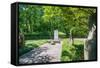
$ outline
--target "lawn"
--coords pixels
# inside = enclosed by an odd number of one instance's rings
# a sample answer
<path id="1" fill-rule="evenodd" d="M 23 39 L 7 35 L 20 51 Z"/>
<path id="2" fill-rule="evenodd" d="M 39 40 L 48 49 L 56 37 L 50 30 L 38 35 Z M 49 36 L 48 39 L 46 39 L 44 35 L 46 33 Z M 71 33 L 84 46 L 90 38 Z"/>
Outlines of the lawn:
<path id="1" fill-rule="evenodd" d="M 38 39 L 34 40 L 27 40 L 25 41 L 25 45 L 24 46 L 19 48 L 19 56 L 20 56 L 28 52 L 33 49 L 38 47 L 45 43 L 47 43 L 48 39 Z"/>

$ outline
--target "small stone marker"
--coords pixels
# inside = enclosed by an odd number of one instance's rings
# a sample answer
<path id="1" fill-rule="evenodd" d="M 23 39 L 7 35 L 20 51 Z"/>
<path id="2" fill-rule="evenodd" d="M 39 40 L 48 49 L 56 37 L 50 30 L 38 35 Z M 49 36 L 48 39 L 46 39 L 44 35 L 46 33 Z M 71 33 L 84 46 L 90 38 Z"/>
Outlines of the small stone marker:
<path id="1" fill-rule="evenodd" d="M 59 37 L 58 34 L 58 30 L 54 30 L 54 38 L 53 43 L 55 44 L 56 43 L 60 43 Z"/>
<path id="2" fill-rule="evenodd" d="M 58 30 L 54 30 L 54 40 L 57 41 L 58 41 Z"/>

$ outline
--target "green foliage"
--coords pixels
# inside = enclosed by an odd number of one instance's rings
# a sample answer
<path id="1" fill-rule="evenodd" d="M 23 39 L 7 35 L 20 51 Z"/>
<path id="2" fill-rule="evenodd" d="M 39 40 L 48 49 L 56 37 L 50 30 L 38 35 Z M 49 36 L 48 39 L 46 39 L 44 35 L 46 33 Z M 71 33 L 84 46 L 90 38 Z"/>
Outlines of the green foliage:
<path id="1" fill-rule="evenodd" d="M 61 32 L 66 34 L 66 37 L 70 36 L 69 35 L 70 29 L 74 27 L 77 29 L 73 30 L 73 33 L 74 37 L 86 37 L 86 36 L 88 32 L 88 26 L 89 16 L 96 12 L 97 11 L 93 8 L 88 8 L 72 7 L 68 7 L 52 6 L 47 6 L 31 5 L 19 5 L 19 32 L 23 32 L 25 34 L 29 34 L 27 35 L 32 34 L 33 36 L 33 32 L 36 33 L 40 33 L 42 35 L 43 32 L 44 34 L 45 35 L 52 36 L 53 34 L 54 29 L 58 29 Z"/>
<path id="2" fill-rule="evenodd" d="M 62 50 L 62 55 L 61 60 L 64 61 L 72 61 L 83 60 L 84 55 L 83 52 L 84 52 L 83 48 L 84 50 L 83 46 L 84 48 L 83 44 L 83 40 L 78 39 L 80 40 L 75 39 L 74 44 L 75 45 L 70 46 L 72 45 L 69 45 L 68 39 L 66 40 L 67 39 L 63 39 Z"/>

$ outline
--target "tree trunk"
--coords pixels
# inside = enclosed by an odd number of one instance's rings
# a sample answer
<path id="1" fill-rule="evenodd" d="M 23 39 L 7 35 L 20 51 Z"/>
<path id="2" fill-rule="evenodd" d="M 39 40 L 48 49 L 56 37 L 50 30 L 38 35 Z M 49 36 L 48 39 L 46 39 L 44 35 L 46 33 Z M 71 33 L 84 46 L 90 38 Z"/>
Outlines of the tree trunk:
<path id="1" fill-rule="evenodd" d="M 21 47 L 25 45 L 24 33 L 23 35 L 23 33 L 19 33 L 19 47 Z"/>
<path id="2" fill-rule="evenodd" d="M 73 45 L 74 43 L 72 31 L 74 30 L 72 29 L 74 28 L 70 29 L 70 34 L 69 39 L 70 45 Z"/>
<path id="3" fill-rule="evenodd" d="M 96 36 L 95 32 L 95 28 L 91 28 L 93 29 L 89 32 L 88 38 L 86 40 L 84 47 L 84 59 L 87 60 L 95 60 L 96 58 L 96 37 L 94 36 Z"/>
<path id="4" fill-rule="evenodd" d="M 96 44 L 96 26 L 95 27 L 96 19 L 92 19 L 95 18 L 95 16 L 90 17 L 89 28 L 91 30 L 89 32 L 88 38 L 85 40 L 85 44 L 84 44 L 84 60 L 96 60 L 97 59 L 97 44 Z M 93 20 L 93 21 L 92 21 Z M 95 21 L 94 20 L 95 20 Z M 91 22 L 92 22 L 92 23 Z"/>

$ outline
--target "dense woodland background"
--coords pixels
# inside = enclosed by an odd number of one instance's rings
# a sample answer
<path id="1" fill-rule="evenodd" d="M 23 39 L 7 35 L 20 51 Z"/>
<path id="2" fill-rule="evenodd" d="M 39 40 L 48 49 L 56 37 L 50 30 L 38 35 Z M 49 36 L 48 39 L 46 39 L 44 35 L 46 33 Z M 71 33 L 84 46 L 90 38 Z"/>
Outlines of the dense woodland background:
<path id="1" fill-rule="evenodd" d="M 69 33 L 72 28 L 73 30 L 73 36 L 76 37 L 80 37 L 82 38 L 87 37 L 89 28 L 88 29 L 89 23 L 89 16 L 91 16 L 94 12 L 95 14 L 96 10 L 92 8 L 88 8 L 74 7 L 68 7 L 52 6 L 45 6 L 33 5 L 35 6 L 31 5 L 19 5 L 19 28 L 20 28 L 19 30 L 22 34 L 23 32 L 25 36 L 26 34 L 26 39 L 31 39 L 33 35 L 42 36 L 44 36 L 40 38 L 50 38 L 50 36 L 52 37 L 54 29 L 58 29 L 59 30 L 59 34 L 61 37 L 64 36 L 69 37 Z"/>

